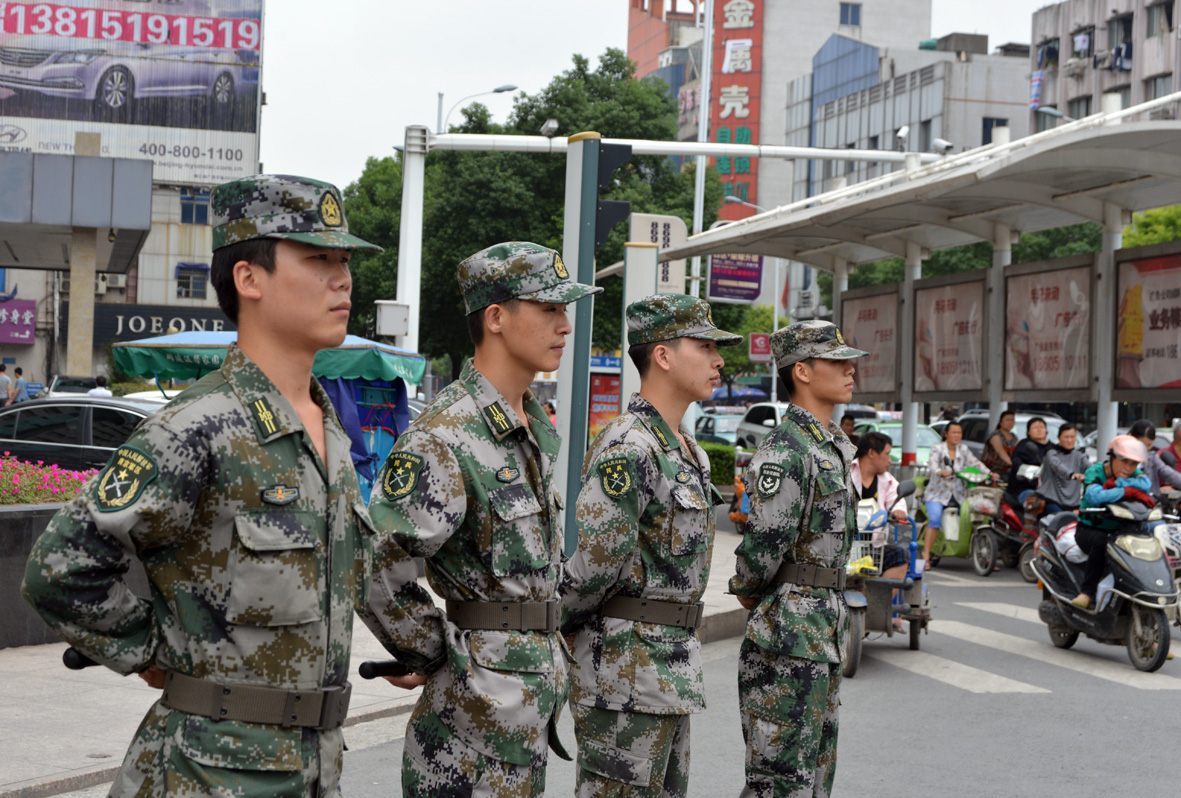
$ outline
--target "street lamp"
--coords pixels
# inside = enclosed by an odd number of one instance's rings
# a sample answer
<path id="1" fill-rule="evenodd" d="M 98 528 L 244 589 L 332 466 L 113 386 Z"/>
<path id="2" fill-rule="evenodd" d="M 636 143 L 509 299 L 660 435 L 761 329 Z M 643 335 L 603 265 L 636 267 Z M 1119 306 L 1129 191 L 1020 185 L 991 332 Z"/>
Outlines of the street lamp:
<path id="1" fill-rule="evenodd" d="M 1077 121 L 1077 120 L 1062 113 L 1056 108 L 1045 106 L 1039 106 L 1036 110 L 1036 112 L 1056 119 L 1060 119 L 1068 123 Z"/>
<path id="2" fill-rule="evenodd" d="M 773 332 L 778 330 L 779 325 L 780 279 L 780 267 L 781 261 L 779 257 L 773 256 L 775 277 L 775 289 L 773 293 Z M 723 198 L 724 203 L 736 203 L 752 208 L 759 212 L 766 212 L 766 208 L 731 195 Z M 772 367 L 771 403 L 777 402 L 777 390 L 778 376 Z"/>
<path id="3" fill-rule="evenodd" d="M 517 85 L 505 84 L 488 91 L 480 92 L 463 98 L 453 106 L 448 112 L 445 118 L 442 113 L 444 96 L 443 92 L 438 92 L 437 134 L 442 134 L 446 132 L 446 124 L 449 120 L 450 114 L 460 105 L 468 100 L 481 96 L 489 94 L 501 93 L 514 91 L 518 89 Z"/>

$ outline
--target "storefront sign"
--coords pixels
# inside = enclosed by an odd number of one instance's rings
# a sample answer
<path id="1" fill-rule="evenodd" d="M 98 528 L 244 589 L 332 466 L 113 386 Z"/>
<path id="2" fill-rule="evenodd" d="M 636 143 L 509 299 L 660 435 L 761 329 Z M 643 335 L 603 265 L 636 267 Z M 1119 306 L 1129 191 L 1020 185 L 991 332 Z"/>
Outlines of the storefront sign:
<path id="1" fill-rule="evenodd" d="M 1115 388 L 1134 389 L 1164 389 L 1181 388 L 1181 253 L 1120 263 L 1118 275 L 1118 329 L 1116 375 Z"/>
<path id="2" fill-rule="evenodd" d="M 113 342 L 137 340 L 166 334 L 171 326 L 179 332 L 236 330 L 236 326 L 229 322 L 219 308 L 210 308 L 99 303 L 94 306 L 94 323 L 93 344 L 96 348 Z M 62 304 L 62 318 L 59 329 L 68 330 L 69 302 Z"/>
<path id="3" fill-rule="evenodd" d="M 976 391 L 983 389 L 984 305 L 984 284 L 982 280 L 915 290 L 916 353 L 915 358 L 914 392 L 929 392 Z"/>
<path id="4" fill-rule="evenodd" d="M 715 4 L 712 89 L 710 100 L 710 131 L 712 140 L 719 143 L 760 144 L 759 133 L 764 6 L 766 0 L 718 0 Z M 733 196 L 748 203 L 757 204 L 757 158 L 735 157 L 715 157 L 714 163 L 722 182 L 725 196 Z M 750 216 L 754 210 L 739 203 L 724 204 L 718 213 L 721 219 L 736 220 Z"/>
<path id="5" fill-rule="evenodd" d="M 1048 390 L 1087 389 L 1090 376 L 1090 297 L 1091 271 L 1090 266 L 1070 269 L 1034 273 L 1008 278 L 1006 289 L 1005 390 Z"/>
<path id="6" fill-rule="evenodd" d="M 36 316 L 36 304 L 34 300 L 9 299 L 0 303 L 0 343 L 9 344 L 33 344 L 34 340 Z"/>
<path id="7" fill-rule="evenodd" d="M 898 389 L 897 364 L 898 342 L 898 293 L 888 293 L 873 296 L 841 300 L 841 331 L 849 345 L 869 353 L 856 361 L 856 370 L 854 375 L 855 393 L 895 393 Z"/>
<path id="8" fill-rule="evenodd" d="M 735 303 L 748 303 L 754 301 L 762 291 L 763 258 L 759 255 L 747 254 L 734 254 L 732 255 L 712 255 L 709 260 L 708 300 L 713 301 Z"/>
<path id="9" fill-rule="evenodd" d="M 749 346 L 749 360 L 753 363 L 770 363 L 772 359 L 772 353 L 770 343 L 770 334 L 766 333 L 752 333 L 748 336 Z"/>
<path id="10" fill-rule="evenodd" d="M 589 438 L 593 439 L 608 423 L 620 414 L 620 402 L 621 379 L 618 375 L 598 374 L 590 374 L 590 407 L 588 418 Z"/>

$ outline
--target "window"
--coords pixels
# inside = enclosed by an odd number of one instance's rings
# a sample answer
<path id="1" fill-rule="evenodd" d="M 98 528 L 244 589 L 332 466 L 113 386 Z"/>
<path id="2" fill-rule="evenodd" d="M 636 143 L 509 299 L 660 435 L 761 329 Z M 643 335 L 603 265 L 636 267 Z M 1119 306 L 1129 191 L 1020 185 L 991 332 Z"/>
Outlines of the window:
<path id="1" fill-rule="evenodd" d="M 972 418 L 962 419 L 963 435 L 964 440 L 968 440 L 982 442 L 985 440 L 985 434 L 988 422 L 987 418 L 970 417 Z"/>
<path id="2" fill-rule="evenodd" d="M 849 182 L 853 182 L 856 176 L 857 162 L 853 160 L 849 160 L 845 162 L 845 175 L 849 178 Z M 856 149 L 856 143 L 849 143 L 845 145 L 845 149 L 850 150 Z"/>
<path id="3" fill-rule="evenodd" d="M 52 405 L 21 410 L 17 426 L 17 438 L 21 440 L 60 444 L 78 444 L 79 419 L 82 412 L 80 406 Z"/>
<path id="4" fill-rule="evenodd" d="M 932 145 L 932 129 L 931 120 L 925 120 L 920 123 L 920 143 L 919 152 L 930 152 Z"/>
<path id="5" fill-rule="evenodd" d="M 991 118 L 985 117 L 983 120 L 982 145 L 986 145 L 992 143 L 993 137 L 993 129 L 997 127 L 1009 127 L 1009 120 L 1006 118 Z"/>
<path id="6" fill-rule="evenodd" d="M 1047 113 L 1035 113 L 1035 126 L 1038 133 L 1051 129 L 1057 125 L 1058 118 Z M 1056 110 L 1055 106 L 1042 106 L 1042 108 L 1050 108 Z"/>
<path id="7" fill-rule="evenodd" d="M 132 413 L 107 407 L 95 407 L 92 412 L 92 445 L 97 446 L 115 448 L 126 442 L 142 418 Z"/>
<path id="8" fill-rule="evenodd" d="M 1173 27 L 1173 0 L 1147 7 L 1147 18 L 1146 37 L 1150 38 L 1159 35 L 1170 33 Z"/>
<path id="9" fill-rule="evenodd" d="M 1171 93 L 1172 91 L 1172 74 L 1164 74 L 1150 78 L 1145 81 L 1145 101 L 1153 100 Z"/>
<path id="10" fill-rule="evenodd" d="M 1114 18 L 1108 22 L 1108 48 L 1113 52 L 1119 47 L 1131 41 L 1132 37 L 1132 24 L 1133 16 L 1129 15 Z"/>
<path id="11" fill-rule="evenodd" d="M 209 225 L 209 192 L 203 190 L 186 188 L 181 191 L 181 224 Z"/>
<path id="12" fill-rule="evenodd" d="M 1075 58 L 1090 58 L 1094 52 L 1095 27 L 1092 26 L 1078 30 L 1071 35 L 1072 47 L 1071 57 Z"/>
<path id="13" fill-rule="evenodd" d="M 1081 119 L 1090 115 L 1092 106 L 1092 96 L 1085 96 L 1071 99 L 1068 103 L 1067 115 L 1074 119 Z"/>
<path id="14" fill-rule="evenodd" d="M 868 149 L 877 151 L 879 149 L 880 139 L 878 135 L 873 135 L 869 137 L 868 144 Z M 871 170 L 879 166 L 879 161 L 873 161 L 868 163 L 868 166 Z"/>
<path id="15" fill-rule="evenodd" d="M 17 417 L 19 411 L 14 411 L 3 414 L 0 414 L 0 438 L 11 439 L 15 437 L 15 430 Z"/>
<path id="16" fill-rule="evenodd" d="M 179 264 L 176 273 L 178 298 L 205 299 L 207 295 L 208 275 L 208 267 L 203 265 L 189 264 Z"/>
<path id="17" fill-rule="evenodd" d="M 757 406 L 750 409 L 744 419 L 745 423 L 761 426 L 765 420 L 775 420 L 774 409 L 770 406 Z"/>
<path id="18" fill-rule="evenodd" d="M 1037 55 L 1037 69 L 1052 69 L 1058 67 L 1059 57 L 1059 39 L 1055 38 L 1046 41 L 1038 46 Z"/>
<path id="19" fill-rule="evenodd" d="M 840 3 L 840 25 L 861 26 L 860 16 L 861 12 L 861 3 Z"/>
<path id="20" fill-rule="evenodd" d="M 895 129 L 894 134 L 895 148 L 900 151 L 904 151 L 908 149 L 909 142 L 907 138 L 901 137 L 902 127 Z"/>
<path id="21" fill-rule="evenodd" d="M 1131 86 L 1124 86 L 1111 89 L 1109 93 L 1116 93 L 1120 96 L 1121 106 L 1121 110 L 1129 108 L 1131 105 Z"/>

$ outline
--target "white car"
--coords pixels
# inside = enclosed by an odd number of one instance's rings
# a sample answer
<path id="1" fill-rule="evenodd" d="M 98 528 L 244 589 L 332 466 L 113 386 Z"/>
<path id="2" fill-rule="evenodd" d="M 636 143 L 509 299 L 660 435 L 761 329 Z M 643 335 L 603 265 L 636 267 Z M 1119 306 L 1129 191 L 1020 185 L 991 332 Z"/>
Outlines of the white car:
<path id="1" fill-rule="evenodd" d="M 791 403 L 781 402 L 775 403 L 765 402 L 751 405 L 738 425 L 736 436 L 738 446 L 753 449 L 757 448 L 766 434 L 781 422 Z"/>

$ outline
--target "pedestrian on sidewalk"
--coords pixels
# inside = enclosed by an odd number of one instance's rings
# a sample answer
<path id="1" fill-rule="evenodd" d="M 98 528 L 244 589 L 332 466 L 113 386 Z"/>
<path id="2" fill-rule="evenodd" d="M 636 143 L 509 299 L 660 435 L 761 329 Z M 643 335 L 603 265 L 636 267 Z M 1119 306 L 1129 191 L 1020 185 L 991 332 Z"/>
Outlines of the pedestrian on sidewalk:
<path id="1" fill-rule="evenodd" d="M 744 338 L 715 328 L 706 302 L 680 293 L 646 297 L 626 307 L 629 352 L 641 378 L 640 392 L 631 397 L 627 410 L 598 433 L 582 467 L 582 487 L 575 510 L 579 523 L 579 548 L 565 568 L 562 585 L 563 631 L 573 644 L 571 709 L 578 743 L 577 795 L 581 798 L 625 794 L 641 798 L 685 798 L 688 784 L 690 716 L 706 709 L 700 643 L 695 630 L 701 621 L 715 533 L 714 506 L 726 503 L 711 482 L 709 457 L 696 443 L 690 427 L 681 422 L 690 403 L 710 397 L 725 363 L 717 348 L 738 345 Z"/>
<path id="2" fill-rule="evenodd" d="M 603 290 L 574 282 L 557 252 L 528 242 L 508 242 L 478 252 L 459 265 L 457 274 L 476 354 L 398 440 L 375 483 L 370 508 L 377 529 L 372 613 L 379 621 L 406 606 L 398 570 L 391 579 L 385 568 L 387 545 L 424 558 L 431 588 L 446 601 L 446 619 L 433 616 L 428 636 L 413 640 L 371 624 L 376 634 L 418 658 L 415 670 L 429 675 L 406 732 L 402 763 L 402 791 L 408 798 L 469 795 L 526 797 L 543 795 L 548 746 L 564 759 L 570 759 L 557 737 L 556 721 L 568 694 L 567 652 L 559 631 L 561 560 L 563 543 L 562 500 L 553 483 L 561 440 L 529 386 L 539 372 L 557 370 L 570 326 L 566 305 Z"/>
<path id="3" fill-rule="evenodd" d="M 220 368 L 205 376 L 143 422 L 74 500 L 55 516 L 28 558 L 23 594 L 56 633 L 84 654 L 123 675 L 135 673 L 164 692 L 140 725 L 111 791 L 111 796 L 335 796 L 344 754 L 342 731 L 350 690 L 347 680 L 354 610 L 364 609 L 372 536 L 349 451 L 351 443 L 330 401 L 310 372 L 317 352 L 341 344 L 349 319 L 352 251 L 379 248 L 349 234 L 337 187 L 307 178 L 259 175 L 216 186 L 209 198 L 214 218 L 211 278 L 221 309 L 239 331 Z M 388 545 L 384 556 L 403 565 L 403 591 L 431 607 L 429 596 L 415 583 L 413 560 Z M 134 597 L 123 578 L 134 558 L 142 563 L 150 584 L 151 600 Z"/>
<path id="4" fill-rule="evenodd" d="M 0 362 L 0 408 L 4 407 L 9 403 L 10 399 L 12 381 L 7 373 L 7 365 Z"/>
<path id="5" fill-rule="evenodd" d="M 791 403 L 781 424 L 766 435 L 750 464 L 746 483 L 752 487 L 748 529 L 737 550 L 736 575 L 730 579 L 730 589 L 750 613 L 741 649 L 738 679 L 741 719 L 746 749 L 746 782 L 741 798 L 829 797 L 835 775 L 838 721 L 838 693 L 848 616 L 843 594 L 846 564 L 856 526 L 856 503 L 850 490 L 849 471 L 855 450 L 831 419 L 834 406 L 852 400 L 854 359 L 868 353 L 848 347 L 836 325 L 816 320 L 793 324 L 771 335 L 772 352 Z"/>
<path id="6" fill-rule="evenodd" d="M 10 388 L 10 403 L 13 404 L 30 400 L 27 381 L 23 376 L 23 371 L 21 367 L 16 367 L 14 370 L 15 380 Z"/>
<path id="7" fill-rule="evenodd" d="M 96 387 L 91 389 L 87 393 L 88 396 L 103 397 L 112 397 L 112 391 L 107 386 L 108 380 L 106 376 L 101 374 L 96 376 Z"/>

